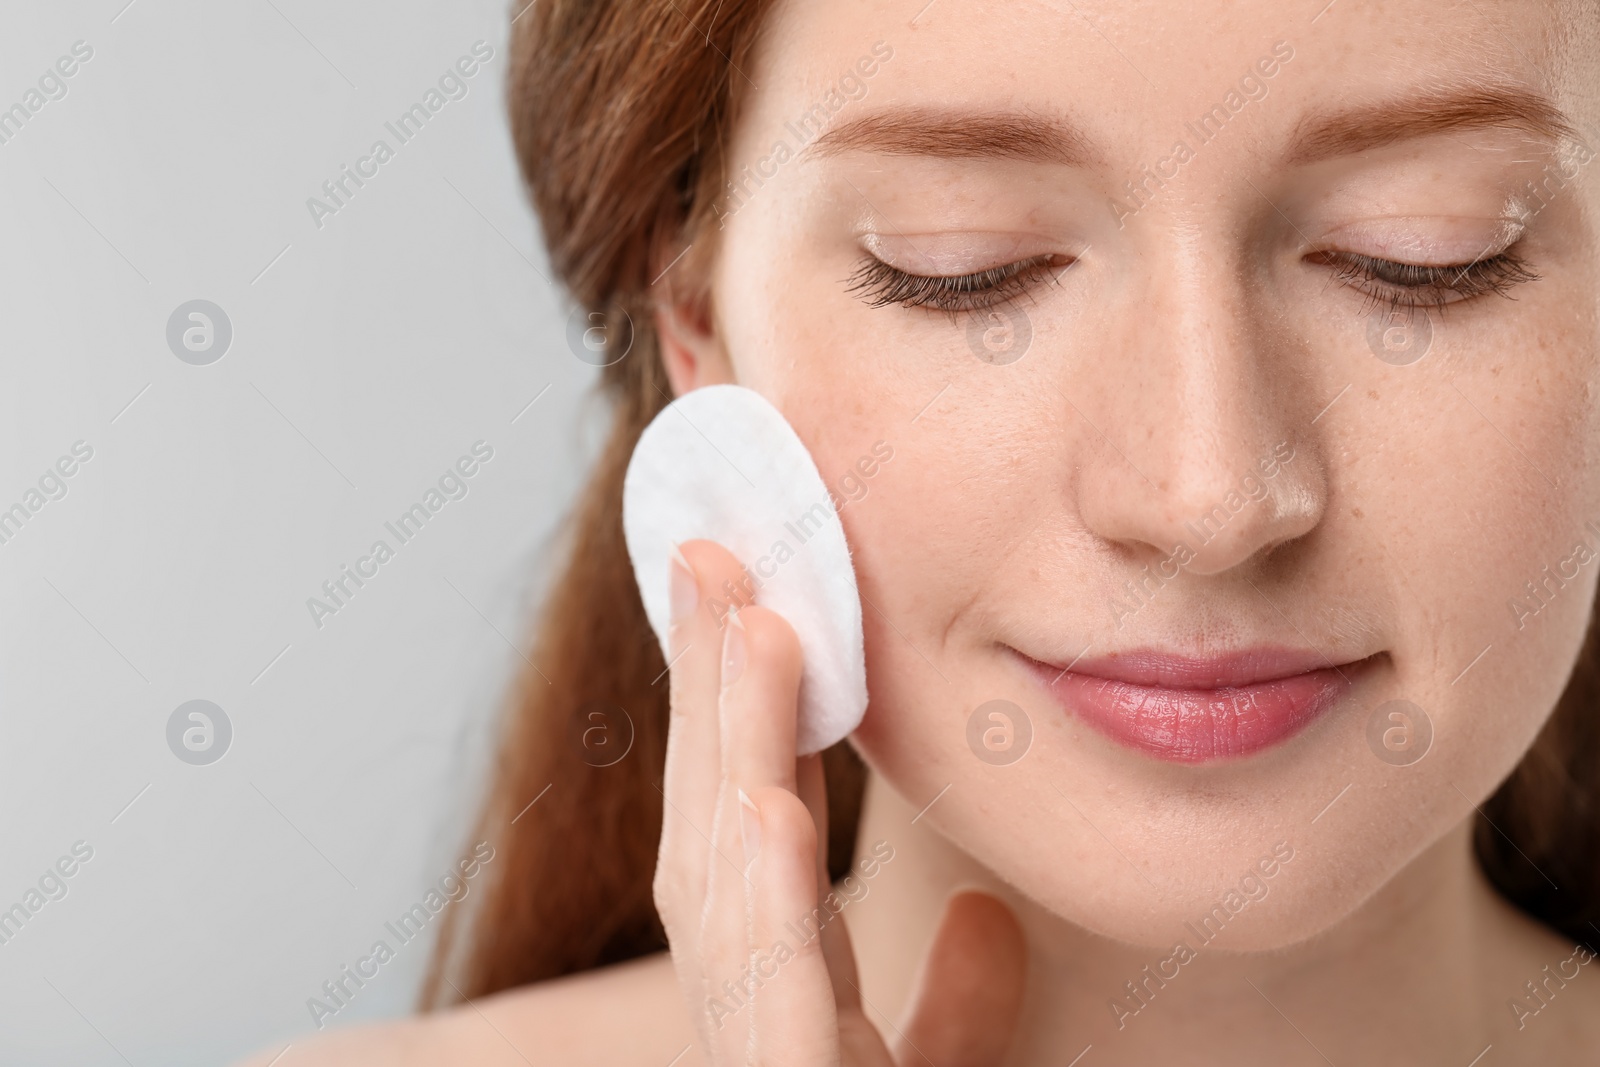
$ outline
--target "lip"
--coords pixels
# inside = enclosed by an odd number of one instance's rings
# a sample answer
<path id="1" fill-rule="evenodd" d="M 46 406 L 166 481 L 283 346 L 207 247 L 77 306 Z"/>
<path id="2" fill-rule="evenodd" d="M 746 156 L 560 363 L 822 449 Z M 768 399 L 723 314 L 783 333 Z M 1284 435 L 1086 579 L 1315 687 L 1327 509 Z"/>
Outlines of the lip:
<path id="1" fill-rule="evenodd" d="M 1273 646 L 1259 646 L 1214 656 L 1192 657 L 1145 649 L 1060 665 L 1038 661 L 1018 652 L 1026 664 L 1066 711 L 1115 741 L 1153 757 L 1172 763 L 1196 764 L 1243 757 L 1289 740 L 1337 703 L 1375 656 L 1335 664 L 1316 652 Z"/>

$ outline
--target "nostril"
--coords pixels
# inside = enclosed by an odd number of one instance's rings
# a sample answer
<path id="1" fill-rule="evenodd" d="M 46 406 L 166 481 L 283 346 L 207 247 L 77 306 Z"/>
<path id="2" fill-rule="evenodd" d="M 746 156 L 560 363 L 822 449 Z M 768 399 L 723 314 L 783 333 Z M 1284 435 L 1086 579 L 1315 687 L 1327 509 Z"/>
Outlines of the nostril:
<path id="1" fill-rule="evenodd" d="M 1231 462 L 1225 457 L 1214 457 L 1206 464 L 1189 457 L 1189 463 L 1171 465 L 1159 480 L 1148 478 L 1080 482 L 1079 492 L 1085 527 L 1100 539 L 1133 552 L 1133 559 L 1155 568 L 1180 569 L 1197 574 L 1215 574 L 1249 563 L 1260 563 L 1285 544 L 1302 538 L 1319 524 L 1325 505 L 1318 468 L 1284 439 Z M 1109 479 L 1110 469 L 1103 469 L 1098 476 Z"/>

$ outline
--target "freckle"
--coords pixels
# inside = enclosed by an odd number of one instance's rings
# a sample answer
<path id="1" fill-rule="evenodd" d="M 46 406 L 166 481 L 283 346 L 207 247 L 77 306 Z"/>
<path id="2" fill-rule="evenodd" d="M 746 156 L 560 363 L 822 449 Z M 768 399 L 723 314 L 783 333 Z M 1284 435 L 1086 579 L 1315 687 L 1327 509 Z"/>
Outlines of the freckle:
<path id="1" fill-rule="evenodd" d="M 1378 400 L 1380 395 L 1374 390 L 1369 390 L 1367 393 L 1369 399 Z"/>
<path id="2" fill-rule="evenodd" d="M 1351 516 L 1359 520 L 1364 517 L 1363 513 L 1360 508 L 1355 507 L 1351 509 Z"/>

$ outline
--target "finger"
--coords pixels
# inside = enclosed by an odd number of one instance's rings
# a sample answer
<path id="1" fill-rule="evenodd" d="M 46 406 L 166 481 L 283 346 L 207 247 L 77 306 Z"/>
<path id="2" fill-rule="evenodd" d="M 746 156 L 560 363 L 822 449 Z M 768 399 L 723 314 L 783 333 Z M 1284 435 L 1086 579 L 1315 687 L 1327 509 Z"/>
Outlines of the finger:
<path id="1" fill-rule="evenodd" d="M 1027 955 L 1025 937 L 1013 913 L 1002 901 L 988 894 L 970 891 L 956 894 L 947 903 L 932 942 L 915 981 L 909 1009 L 895 1047 L 895 1061 L 905 1067 L 921 1067 L 930 1061 L 940 1067 L 989 1067 L 1002 1061 L 1020 1013 L 1026 979 Z"/>
<path id="2" fill-rule="evenodd" d="M 745 1063 L 749 1029 L 752 1024 L 752 930 L 749 919 L 751 879 L 744 840 L 749 826 L 743 792 L 723 779 L 717 805 L 713 834 L 716 843 L 708 863 L 705 898 L 701 906 L 700 958 L 704 974 L 705 998 L 700 1010 L 712 1039 L 713 1063 Z"/>
<path id="3" fill-rule="evenodd" d="M 707 863 L 710 854 L 721 764 L 718 709 L 723 628 L 729 603 L 724 583 L 736 591 L 744 573 L 737 560 L 721 546 L 709 541 L 689 541 L 678 549 L 694 580 L 687 590 L 694 603 L 686 617 L 675 622 L 671 636 L 670 726 L 662 789 L 665 802 L 657 878 L 663 894 L 697 909 L 704 899 Z"/>
<path id="4" fill-rule="evenodd" d="M 800 760 L 797 770 L 800 796 L 806 805 L 819 832 L 815 864 L 816 877 L 823 914 L 828 920 L 822 927 L 823 950 L 842 1023 L 848 1027 L 855 1023 L 854 1015 L 862 1008 L 852 944 L 842 917 L 842 905 L 836 911 L 829 907 L 830 895 L 836 904 L 838 900 L 829 877 L 828 864 L 828 835 L 829 820 L 823 756 L 819 753 Z"/>
<path id="5" fill-rule="evenodd" d="M 687 582 L 680 573 L 674 595 L 676 616 L 670 636 L 671 706 L 668 745 L 664 771 L 662 833 L 653 890 L 655 902 L 671 944 L 674 966 L 697 1027 L 711 1051 L 704 1014 L 710 977 L 704 956 L 708 871 L 714 860 L 715 810 L 721 759 L 718 708 L 720 685 L 721 629 L 728 605 L 724 583 L 734 589 L 744 574 L 735 557 L 714 542 L 698 541 L 683 544 L 672 568 L 687 571 Z M 736 913 L 743 913 L 742 894 L 731 903 Z"/>
<path id="6" fill-rule="evenodd" d="M 796 792 L 806 806 L 818 831 L 817 868 L 819 888 L 825 891 L 829 883 L 828 872 L 828 836 L 830 824 L 825 773 L 825 763 L 821 752 L 810 756 L 798 758 L 796 762 Z"/>
<path id="7" fill-rule="evenodd" d="M 774 1067 L 812 1067 L 817 1064 L 840 1062 L 838 1016 L 821 934 L 825 912 L 820 908 L 816 876 L 817 829 L 805 804 L 793 793 L 781 788 L 763 788 L 750 795 L 759 819 L 759 844 L 751 870 L 750 927 L 754 953 L 751 1050 L 751 1061 Z"/>
<path id="8" fill-rule="evenodd" d="M 769 786 L 792 791 L 794 784 L 795 719 L 800 672 L 800 652 L 797 638 L 787 622 L 770 610 L 749 605 L 728 616 L 724 632 L 720 703 L 720 781 L 714 837 L 715 852 L 710 865 L 703 953 L 711 986 L 725 991 L 728 981 L 743 989 L 750 980 L 750 929 L 746 920 L 748 880 L 740 796 Z M 742 1035 L 751 1018 L 745 1013 L 725 1039 L 732 1053 L 742 1048 Z"/>
<path id="9" fill-rule="evenodd" d="M 801 674 L 801 651 L 795 632 L 785 619 L 767 608 L 749 606 L 730 616 L 725 630 L 720 703 L 722 774 L 735 785 L 748 793 L 769 785 L 795 790 L 797 698 Z"/>
<path id="10" fill-rule="evenodd" d="M 831 882 L 828 863 L 830 819 L 827 798 L 824 756 L 819 753 L 799 759 L 797 769 L 798 792 L 819 832 L 815 867 L 819 893 L 822 948 L 834 996 L 840 1031 L 840 1041 L 846 1063 L 871 1060 L 874 1049 L 880 1061 L 885 1055 L 879 1031 L 864 1010 L 853 946 L 843 914 L 843 907 Z"/>

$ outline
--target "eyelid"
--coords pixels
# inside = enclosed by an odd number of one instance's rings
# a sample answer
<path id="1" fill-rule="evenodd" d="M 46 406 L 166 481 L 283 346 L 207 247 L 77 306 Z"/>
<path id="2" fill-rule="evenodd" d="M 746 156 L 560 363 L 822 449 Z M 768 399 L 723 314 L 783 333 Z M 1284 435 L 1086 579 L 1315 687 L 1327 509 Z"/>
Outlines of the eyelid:
<path id="1" fill-rule="evenodd" d="M 874 232 L 862 234 L 859 239 L 864 250 L 886 264 L 908 274 L 933 277 L 967 275 L 1062 251 L 1058 244 L 1035 234 L 973 231 L 926 234 L 886 234 Z"/>
<path id="2" fill-rule="evenodd" d="M 1320 241 L 1314 242 L 1311 252 L 1344 252 L 1418 266 L 1447 266 L 1460 265 L 1500 255 L 1521 240 L 1528 230 L 1525 222 L 1513 217 L 1496 218 L 1445 216 L 1384 216 L 1375 218 L 1356 220 L 1333 229 Z"/>

